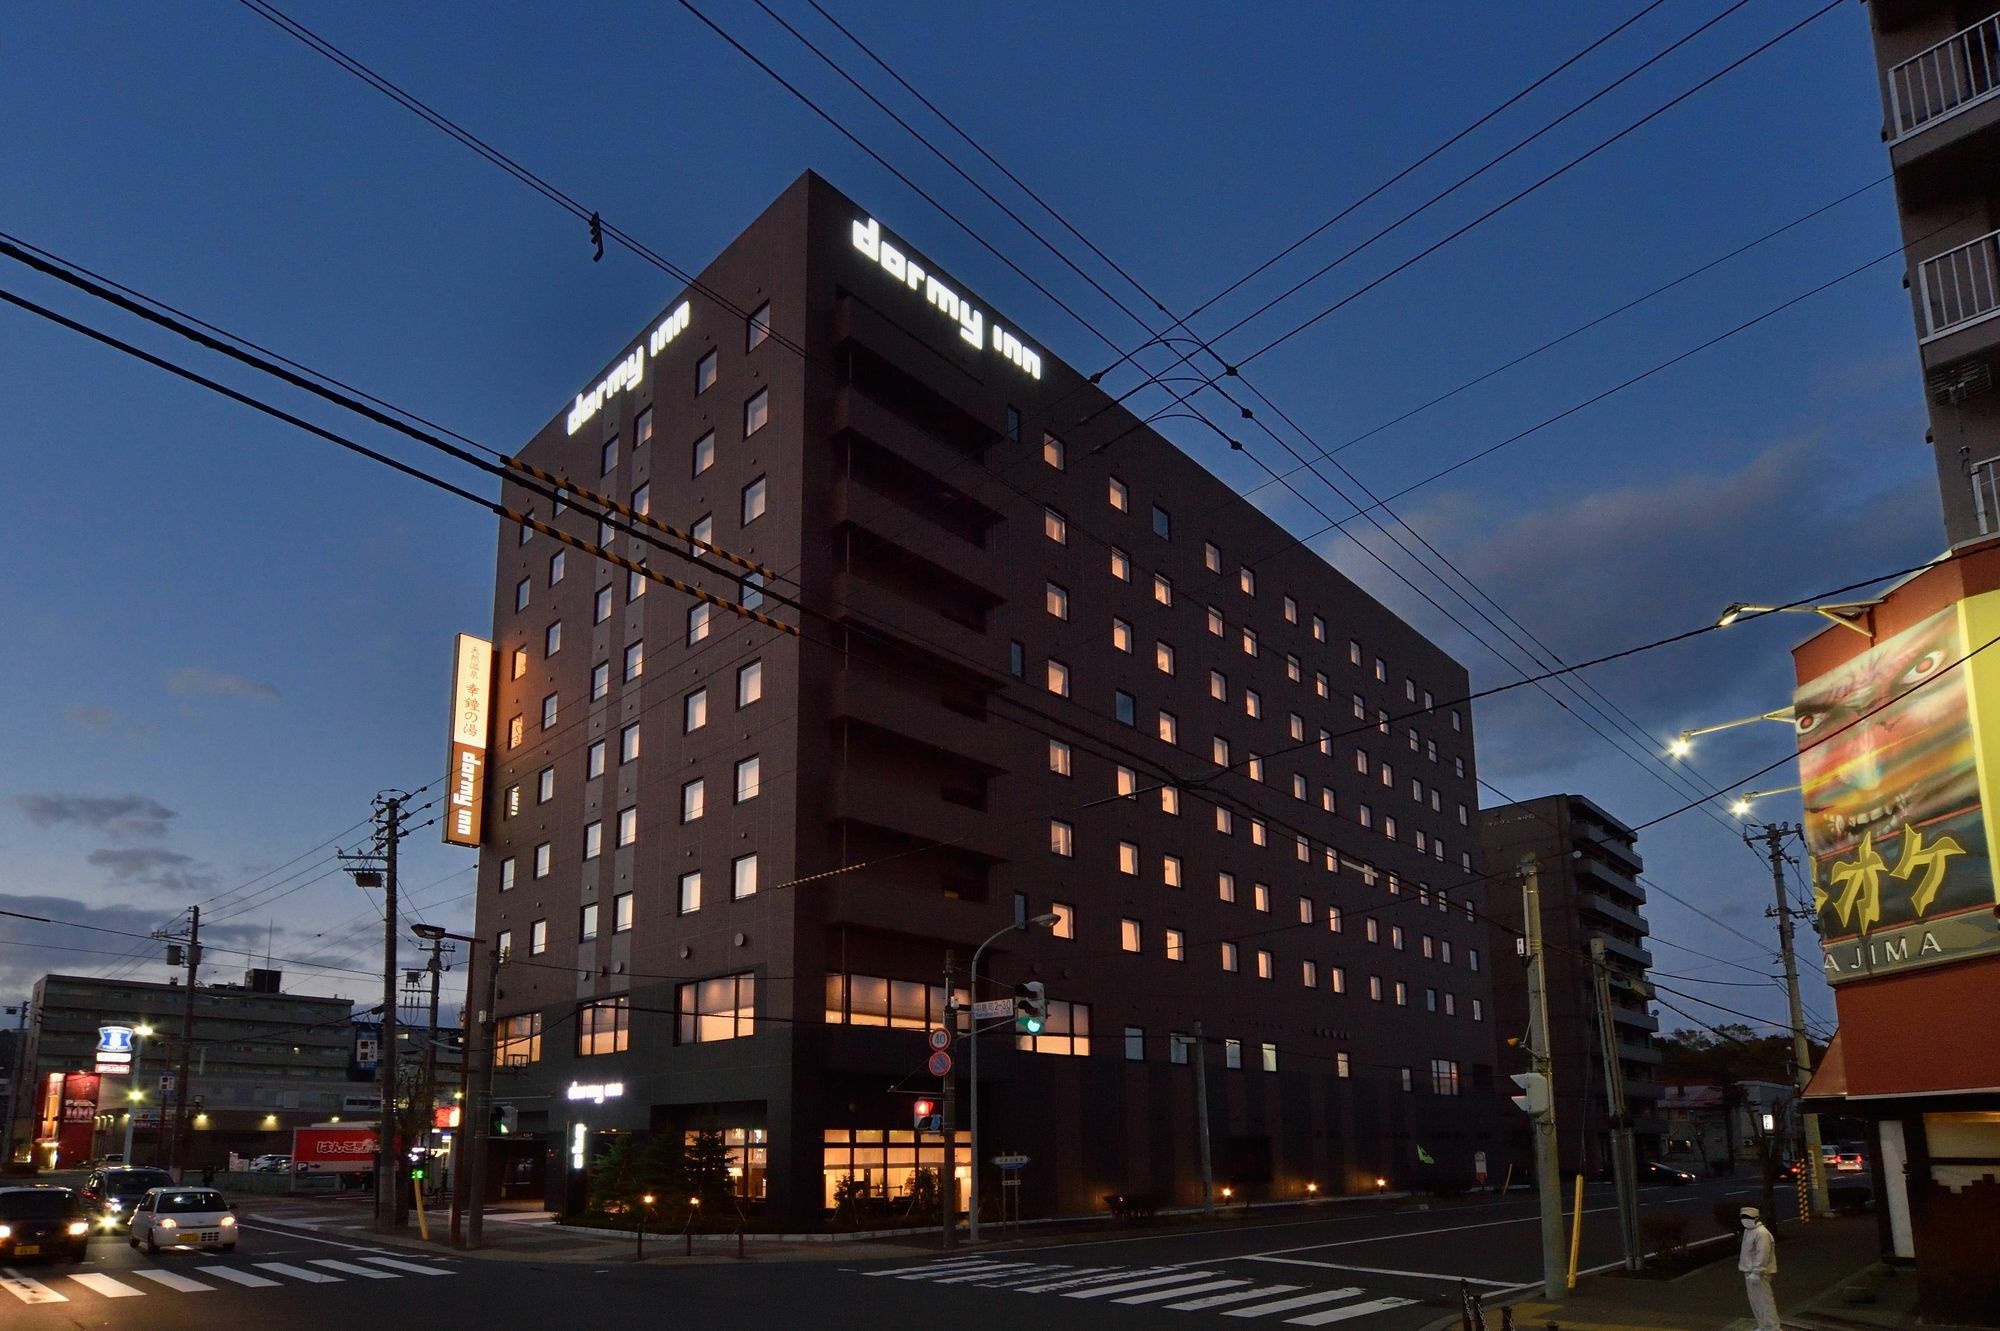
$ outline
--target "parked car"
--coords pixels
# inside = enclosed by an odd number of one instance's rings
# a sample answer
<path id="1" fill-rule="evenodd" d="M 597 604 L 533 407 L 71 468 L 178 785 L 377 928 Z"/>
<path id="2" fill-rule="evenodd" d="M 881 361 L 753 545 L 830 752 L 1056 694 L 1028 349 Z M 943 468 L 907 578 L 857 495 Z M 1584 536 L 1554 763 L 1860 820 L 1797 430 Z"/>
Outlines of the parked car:
<path id="1" fill-rule="evenodd" d="M 288 1172 L 291 1167 L 292 1159 L 289 1154 L 265 1154 L 254 1158 L 250 1165 L 251 1172 L 262 1172 L 281 1173 Z"/>
<path id="2" fill-rule="evenodd" d="M 158 1187 L 171 1187 L 175 1183 L 170 1173 L 162 1169 L 122 1167 L 100 1168 L 89 1175 L 79 1190 L 84 1206 L 95 1218 L 98 1228 L 109 1231 L 128 1226 L 132 1210 L 148 1190 Z"/>
<path id="3" fill-rule="evenodd" d="M 1638 1182 L 1641 1186 L 1660 1185 L 1679 1187 L 1691 1185 L 1698 1180 L 1694 1173 L 1673 1167 L 1657 1161 L 1647 1161 L 1640 1165 Z"/>
<path id="4" fill-rule="evenodd" d="M 1860 1151 L 1843 1149 L 1834 1157 L 1833 1166 L 1836 1171 L 1844 1173 L 1864 1173 L 1867 1167 L 1865 1155 Z"/>
<path id="5" fill-rule="evenodd" d="M 84 1261 L 87 1251 L 90 1223 L 81 1199 L 72 1189 L 55 1187 L 0 1187 L 0 1259 L 25 1259 L 38 1256 L 51 1260 Z"/>
<path id="6" fill-rule="evenodd" d="M 238 1239 L 235 1215 L 222 1193 L 214 1189 L 197 1187 L 160 1187 L 147 1191 L 131 1214 L 128 1243 L 135 1248 L 143 1246 L 149 1254 L 157 1254 L 164 1248 L 186 1248 L 234 1250 Z"/>

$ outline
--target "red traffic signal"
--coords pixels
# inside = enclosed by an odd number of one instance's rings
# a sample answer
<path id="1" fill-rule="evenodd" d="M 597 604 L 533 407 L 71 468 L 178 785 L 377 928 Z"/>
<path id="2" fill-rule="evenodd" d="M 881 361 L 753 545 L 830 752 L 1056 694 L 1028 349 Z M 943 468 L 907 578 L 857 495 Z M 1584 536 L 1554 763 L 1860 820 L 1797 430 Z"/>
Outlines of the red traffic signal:
<path id="1" fill-rule="evenodd" d="M 938 1102 L 931 1098 L 918 1098 L 913 1103 L 913 1126 L 919 1132 L 934 1132 L 941 1131 L 942 1118 Z"/>

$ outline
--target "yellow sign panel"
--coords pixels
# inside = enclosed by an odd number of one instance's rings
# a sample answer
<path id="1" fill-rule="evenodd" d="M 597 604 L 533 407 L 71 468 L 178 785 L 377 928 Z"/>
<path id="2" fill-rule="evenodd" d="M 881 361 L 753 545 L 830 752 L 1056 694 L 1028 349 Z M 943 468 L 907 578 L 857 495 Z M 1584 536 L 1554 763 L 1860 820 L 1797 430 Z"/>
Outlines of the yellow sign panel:
<path id="1" fill-rule="evenodd" d="M 490 642 L 467 634 L 457 635 L 452 708 L 450 764 L 447 775 L 447 811 L 443 823 L 445 843 L 476 847 L 482 843 L 485 784 L 492 675 L 492 648 Z"/>

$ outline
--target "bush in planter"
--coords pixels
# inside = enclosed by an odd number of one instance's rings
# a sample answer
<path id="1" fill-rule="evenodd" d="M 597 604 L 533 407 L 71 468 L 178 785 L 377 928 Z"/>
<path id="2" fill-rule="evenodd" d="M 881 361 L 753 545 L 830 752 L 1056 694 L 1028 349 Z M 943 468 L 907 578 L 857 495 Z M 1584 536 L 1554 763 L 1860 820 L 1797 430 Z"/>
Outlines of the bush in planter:
<path id="1" fill-rule="evenodd" d="M 1646 1247 L 1656 1254 L 1663 1264 L 1672 1265 L 1685 1259 L 1688 1251 L 1687 1238 L 1688 1220 L 1684 1217 L 1667 1214 L 1642 1215 L 1640 1226 L 1642 1238 Z"/>
<path id="2" fill-rule="evenodd" d="M 1858 1215 L 1866 1213 L 1872 1206 L 1872 1191 L 1868 1186 L 1848 1185 L 1828 1188 L 1829 1206 L 1838 1215 Z"/>

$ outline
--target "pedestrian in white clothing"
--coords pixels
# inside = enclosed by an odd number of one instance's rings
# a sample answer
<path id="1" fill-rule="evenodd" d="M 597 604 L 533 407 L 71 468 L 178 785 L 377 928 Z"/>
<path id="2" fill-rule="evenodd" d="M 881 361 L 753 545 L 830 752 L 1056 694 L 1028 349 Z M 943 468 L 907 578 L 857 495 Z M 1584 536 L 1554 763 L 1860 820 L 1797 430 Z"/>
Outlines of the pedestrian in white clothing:
<path id="1" fill-rule="evenodd" d="M 1771 1281 L 1777 1270 L 1773 1236 L 1762 1223 L 1758 1208 L 1746 1205 L 1739 1214 L 1743 1235 L 1739 1259 L 1739 1269 L 1744 1275 L 1747 1297 L 1759 1331 L 1782 1331 Z"/>

